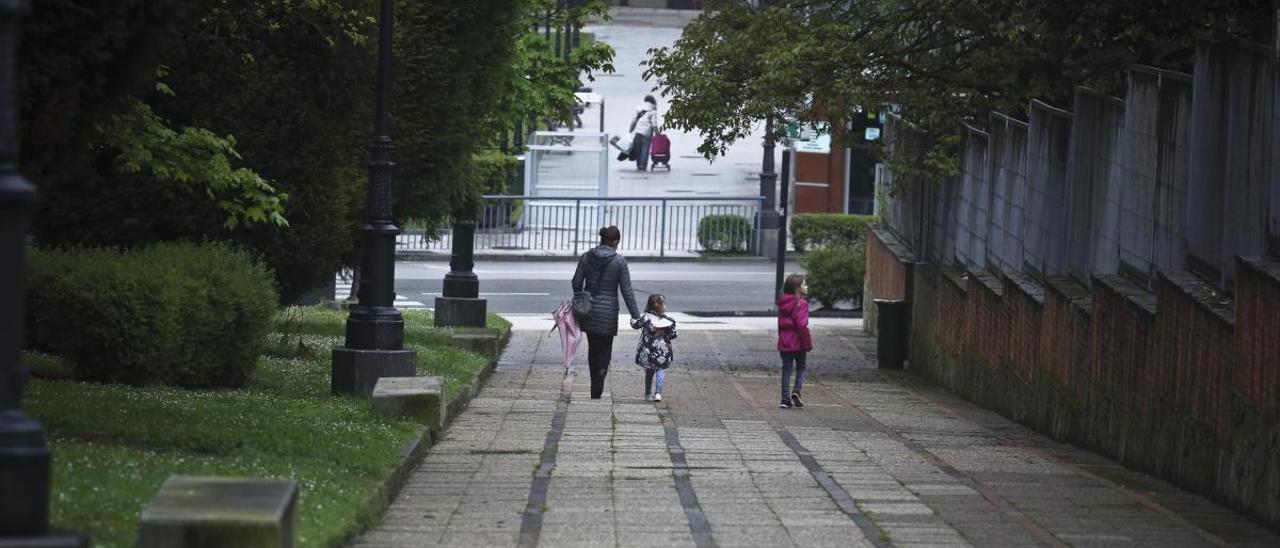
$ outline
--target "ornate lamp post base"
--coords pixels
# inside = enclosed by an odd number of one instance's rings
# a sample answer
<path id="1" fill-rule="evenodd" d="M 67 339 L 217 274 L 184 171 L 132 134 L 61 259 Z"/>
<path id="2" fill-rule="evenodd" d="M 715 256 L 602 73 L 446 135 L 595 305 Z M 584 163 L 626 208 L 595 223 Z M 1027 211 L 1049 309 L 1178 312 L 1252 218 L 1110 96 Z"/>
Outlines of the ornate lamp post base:
<path id="1" fill-rule="evenodd" d="M 479 280 L 473 271 L 475 220 L 461 219 L 453 223 L 452 254 L 450 264 L 451 270 L 443 280 L 443 296 L 435 299 L 435 326 L 440 327 L 486 327 L 487 300 L 478 298 Z"/>
<path id="2" fill-rule="evenodd" d="M 435 302 L 435 326 L 440 327 L 485 327 L 486 323 L 487 307 L 487 299 L 475 298 L 445 297 L 436 297 Z"/>
<path id="3" fill-rule="evenodd" d="M 331 364 L 331 391 L 335 394 L 371 395 L 379 377 L 410 377 L 416 375 L 417 355 L 416 351 L 411 349 L 391 350 L 365 350 L 340 347 L 332 349 Z"/>

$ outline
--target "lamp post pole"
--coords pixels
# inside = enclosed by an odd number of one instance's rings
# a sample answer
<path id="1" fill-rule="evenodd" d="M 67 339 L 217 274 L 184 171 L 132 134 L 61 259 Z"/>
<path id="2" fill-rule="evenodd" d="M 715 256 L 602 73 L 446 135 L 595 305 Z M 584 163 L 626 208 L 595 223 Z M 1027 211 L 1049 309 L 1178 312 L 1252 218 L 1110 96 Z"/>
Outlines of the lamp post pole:
<path id="1" fill-rule="evenodd" d="M 784 146 L 782 154 L 782 166 L 780 198 L 781 204 L 781 215 L 779 220 L 778 237 L 776 244 L 776 262 L 775 299 L 781 295 L 785 272 L 786 254 L 787 226 L 789 203 L 789 188 L 791 169 L 792 150 L 790 146 Z"/>
<path id="2" fill-rule="evenodd" d="M 0 545 L 81 546 L 88 542 L 80 535 L 52 535 L 48 531 L 51 481 L 51 457 L 42 425 L 22 411 L 20 403 L 27 374 L 20 361 L 24 341 L 26 232 L 38 199 L 35 187 L 21 175 L 18 168 L 19 136 L 16 70 L 19 20 L 29 11 L 26 0 L 0 0 Z"/>
<path id="3" fill-rule="evenodd" d="M 773 116 L 768 116 L 765 122 L 765 134 L 763 144 L 763 154 L 761 171 L 759 175 L 760 184 L 759 193 L 762 199 L 758 219 L 758 227 L 759 233 L 757 255 L 776 259 L 774 252 L 778 235 L 778 217 L 775 198 L 778 176 L 774 169 L 775 142 L 772 135 L 773 131 Z"/>
<path id="4" fill-rule="evenodd" d="M 762 147 L 763 151 L 762 166 L 760 177 L 760 195 L 764 198 L 761 216 L 761 229 L 778 229 L 778 215 L 776 209 L 775 193 L 778 176 L 775 170 L 775 143 L 772 136 L 773 128 L 773 119 L 771 115 L 766 120 L 764 141 Z"/>
<path id="5" fill-rule="evenodd" d="M 396 238 L 400 231 L 392 220 L 392 140 L 390 134 L 390 109 L 392 58 L 393 0 L 381 0 L 379 51 L 375 129 L 364 223 L 361 227 L 361 277 L 357 304 L 352 306 L 346 323 L 344 347 L 333 349 L 331 376 L 331 388 L 334 393 L 370 394 L 378 378 L 389 376 L 413 376 L 416 370 L 416 351 L 403 349 L 403 318 L 394 305 L 394 257 Z"/>

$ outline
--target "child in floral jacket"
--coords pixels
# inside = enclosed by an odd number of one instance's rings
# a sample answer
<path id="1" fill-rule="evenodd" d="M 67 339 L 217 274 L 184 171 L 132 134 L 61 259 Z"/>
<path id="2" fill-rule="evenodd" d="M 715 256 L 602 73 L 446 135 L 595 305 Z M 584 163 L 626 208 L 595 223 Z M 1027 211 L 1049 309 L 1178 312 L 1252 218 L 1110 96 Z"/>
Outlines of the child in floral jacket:
<path id="1" fill-rule="evenodd" d="M 633 323 L 633 327 L 641 330 L 635 362 L 645 370 L 645 393 L 646 401 L 661 402 L 666 370 L 672 364 L 674 357 L 671 342 L 677 337 L 675 321 L 666 315 L 665 297 L 660 294 L 651 294 L 648 299 L 645 312 L 641 318 Z"/>

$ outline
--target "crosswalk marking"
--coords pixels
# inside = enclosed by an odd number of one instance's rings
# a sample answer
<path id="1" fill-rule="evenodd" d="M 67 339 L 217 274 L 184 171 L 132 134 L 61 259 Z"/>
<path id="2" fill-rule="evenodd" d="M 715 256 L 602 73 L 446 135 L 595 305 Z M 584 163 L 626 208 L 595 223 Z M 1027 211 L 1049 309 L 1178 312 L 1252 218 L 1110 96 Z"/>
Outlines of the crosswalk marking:
<path id="1" fill-rule="evenodd" d="M 336 276 L 334 300 L 341 301 L 350 296 L 352 283 L 348 280 L 344 280 L 341 276 Z M 429 308 L 422 302 L 408 299 L 399 294 L 396 294 L 394 304 L 395 308 Z"/>

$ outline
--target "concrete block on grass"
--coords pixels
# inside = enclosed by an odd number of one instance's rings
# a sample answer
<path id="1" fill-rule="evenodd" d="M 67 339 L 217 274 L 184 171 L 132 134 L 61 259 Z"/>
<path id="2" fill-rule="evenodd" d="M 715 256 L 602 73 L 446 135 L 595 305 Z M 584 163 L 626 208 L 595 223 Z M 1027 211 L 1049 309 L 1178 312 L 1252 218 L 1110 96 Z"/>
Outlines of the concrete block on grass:
<path id="1" fill-rule="evenodd" d="M 293 547 L 296 541 L 296 510 L 298 491 L 296 483 L 291 480 L 188 476 L 174 475 L 169 477 L 141 515 L 138 544 L 139 548 L 189 548 L 219 546 L 234 546 L 246 548 Z"/>
<path id="2" fill-rule="evenodd" d="M 499 357 L 501 350 L 501 335 L 498 330 L 485 328 L 458 328 L 451 338 L 451 344 L 456 347 L 495 360 Z"/>
<path id="3" fill-rule="evenodd" d="M 445 397 L 442 377 L 415 377 L 384 377 L 379 379 L 373 390 L 372 403 L 374 411 L 385 416 L 412 419 L 426 426 L 434 432 L 441 432 L 445 423 Z"/>

